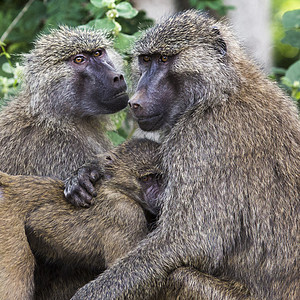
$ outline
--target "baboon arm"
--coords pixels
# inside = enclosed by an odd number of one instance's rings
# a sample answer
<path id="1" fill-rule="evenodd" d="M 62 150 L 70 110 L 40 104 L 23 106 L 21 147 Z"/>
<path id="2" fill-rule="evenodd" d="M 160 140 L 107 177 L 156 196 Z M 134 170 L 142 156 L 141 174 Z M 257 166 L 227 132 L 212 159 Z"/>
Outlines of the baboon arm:
<path id="1" fill-rule="evenodd" d="M 175 257 L 173 253 L 172 246 L 162 241 L 158 241 L 156 236 L 153 236 L 148 239 L 141 242 L 135 250 L 131 251 L 129 255 L 119 261 L 114 265 L 103 273 L 97 278 L 86 285 L 82 288 L 73 296 L 72 300 L 87 299 L 91 300 L 102 299 L 147 299 L 154 296 L 161 287 L 172 267 L 181 262 L 171 259 Z M 166 253 L 171 254 L 166 256 Z"/>
<path id="2" fill-rule="evenodd" d="M 182 267 L 173 271 L 168 277 L 162 293 L 160 293 L 160 299 L 168 300 L 177 299 L 185 299 L 194 300 L 199 299 L 206 300 L 212 299 L 225 300 L 234 300 L 245 299 L 250 300 L 249 291 L 240 283 L 233 281 L 223 280 L 201 272 L 193 268 L 187 267 Z"/>
<path id="3" fill-rule="evenodd" d="M 166 200 L 161 217 L 161 222 L 156 230 L 146 239 L 139 244 L 138 247 L 127 256 L 102 274 L 95 280 L 86 285 L 76 293 L 73 299 L 141 299 L 154 297 L 156 292 L 160 290 L 168 275 L 175 269 L 183 265 L 198 265 L 202 272 L 206 272 L 211 271 L 215 266 L 219 265 L 224 254 L 223 251 L 227 251 L 222 239 L 218 238 L 223 230 L 228 230 L 232 235 L 233 231 L 234 223 L 225 224 L 222 219 L 218 214 L 218 209 L 211 206 L 206 189 L 200 186 L 195 187 L 195 181 L 193 177 L 185 174 L 187 179 L 181 190 L 176 181 L 171 180 L 162 196 Z M 207 208 L 207 213 L 210 212 L 210 219 L 203 214 L 202 207 L 198 205 L 194 205 L 194 210 L 188 209 L 192 202 L 198 202 L 203 198 Z M 180 201 L 185 214 L 178 212 L 179 207 L 173 207 L 175 201 Z M 198 178 L 204 178 L 200 172 Z M 171 195 L 173 202 L 167 195 Z M 210 237 L 205 239 L 205 235 Z M 202 212 L 203 219 L 200 217 Z"/>

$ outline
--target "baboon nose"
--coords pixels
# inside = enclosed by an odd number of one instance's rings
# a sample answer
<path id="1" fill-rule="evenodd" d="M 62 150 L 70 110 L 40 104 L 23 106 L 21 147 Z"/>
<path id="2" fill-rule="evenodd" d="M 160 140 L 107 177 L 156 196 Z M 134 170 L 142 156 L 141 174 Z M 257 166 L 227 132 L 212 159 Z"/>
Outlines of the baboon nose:
<path id="1" fill-rule="evenodd" d="M 124 76 L 122 74 L 114 73 L 112 77 L 112 83 L 115 88 L 119 89 L 126 90 L 127 88 L 126 82 Z"/>
<path id="2" fill-rule="evenodd" d="M 137 91 L 136 92 L 131 98 L 128 102 L 129 105 L 132 111 L 135 115 L 136 116 L 142 114 L 144 110 L 145 102 L 145 91 L 139 91 L 141 90 Z"/>
<path id="3" fill-rule="evenodd" d="M 130 107 L 131 108 L 134 110 L 137 110 L 140 106 L 140 105 L 136 103 L 131 103 L 130 101 L 128 102 Z"/>
<path id="4" fill-rule="evenodd" d="M 114 83 L 115 83 L 119 82 L 124 81 L 124 76 L 121 74 L 117 75 L 113 78 Z"/>

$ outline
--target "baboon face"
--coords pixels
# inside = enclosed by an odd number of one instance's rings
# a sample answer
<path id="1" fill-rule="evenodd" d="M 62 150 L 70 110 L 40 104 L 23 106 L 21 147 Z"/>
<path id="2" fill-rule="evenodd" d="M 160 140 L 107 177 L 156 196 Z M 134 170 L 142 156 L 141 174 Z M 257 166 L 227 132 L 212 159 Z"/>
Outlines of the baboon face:
<path id="1" fill-rule="evenodd" d="M 68 61 L 68 63 L 74 71 L 75 77 L 76 100 L 79 107 L 82 107 L 81 111 L 88 115 L 105 114 L 114 113 L 126 107 L 128 100 L 128 96 L 126 92 L 127 86 L 123 75 L 117 72 L 105 49 L 100 48 L 93 52 L 85 52 L 74 55 Z"/>
<path id="2" fill-rule="evenodd" d="M 128 100 L 128 96 L 126 92 L 127 86 L 124 77 L 118 70 L 122 65 L 122 58 L 111 48 L 111 43 L 102 31 L 76 28 L 70 28 L 63 26 L 58 29 L 53 31 L 47 35 L 43 35 L 36 41 L 34 49 L 28 54 L 24 54 L 25 62 L 25 82 L 31 96 L 31 108 L 34 114 L 44 114 L 45 110 L 52 113 L 55 117 L 59 116 L 82 117 L 114 113 L 126 107 Z"/>
<path id="3" fill-rule="evenodd" d="M 152 55 L 140 55 L 138 59 L 139 66 L 141 73 L 141 77 L 138 83 L 137 90 L 135 94 L 129 102 L 129 104 L 141 129 L 147 131 L 152 131 L 161 128 L 169 117 L 169 112 L 170 114 L 172 104 L 178 91 L 176 78 L 169 72 L 175 58 L 176 57 L 157 54 Z"/>
<path id="4" fill-rule="evenodd" d="M 160 206 L 158 201 L 158 197 L 160 193 L 161 193 L 163 188 L 162 177 L 160 173 L 152 173 L 139 177 L 138 179 L 140 183 L 143 192 L 142 203 L 143 208 L 147 210 L 154 215 L 157 215 L 160 209 Z"/>
<path id="5" fill-rule="evenodd" d="M 172 128 L 184 111 L 200 102 L 210 105 L 209 101 L 217 101 L 209 99 L 222 99 L 232 90 L 231 81 L 227 78 L 232 72 L 228 72 L 227 46 L 220 31 L 214 21 L 207 18 L 197 11 L 191 11 L 187 17 L 184 13 L 179 13 L 148 30 L 144 34 L 136 44 L 134 50 L 140 76 L 135 93 L 129 102 L 134 116 L 142 130 L 151 131 L 163 128 Z"/>
<path id="6" fill-rule="evenodd" d="M 157 202 L 158 194 L 162 191 L 163 187 L 162 171 L 159 166 L 158 145 L 156 142 L 145 140 L 133 139 L 111 151 L 104 154 L 99 157 L 100 161 L 104 167 L 104 178 L 108 185 L 112 185 L 114 188 L 122 193 L 126 194 L 137 202 L 146 210 L 147 210 L 153 214 L 157 214 L 159 210 L 159 206 Z"/>

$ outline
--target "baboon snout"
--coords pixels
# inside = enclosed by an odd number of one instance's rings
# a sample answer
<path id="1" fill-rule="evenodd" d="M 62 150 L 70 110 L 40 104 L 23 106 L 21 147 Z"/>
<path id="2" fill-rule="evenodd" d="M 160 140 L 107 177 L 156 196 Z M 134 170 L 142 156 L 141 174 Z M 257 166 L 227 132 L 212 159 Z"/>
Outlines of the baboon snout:
<path id="1" fill-rule="evenodd" d="M 129 105 L 131 109 L 135 112 L 142 110 L 143 108 L 142 101 L 143 103 L 143 93 L 141 92 L 136 92 L 133 96 L 128 102 Z"/>
<path id="2" fill-rule="evenodd" d="M 124 81 L 124 76 L 121 74 L 116 74 L 113 79 L 114 84 L 115 83 L 119 82 Z"/>
<path id="3" fill-rule="evenodd" d="M 131 103 L 129 100 L 129 105 L 133 110 L 137 110 L 140 106 L 140 104 L 136 103 Z"/>
<path id="4" fill-rule="evenodd" d="M 110 85 L 111 83 L 114 88 L 121 88 L 122 90 L 127 88 L 126 82 L 124 77 L 123 74 L 115 72 L 110 72 L 110 74 L 108 74 L 108 78 L 109 82 L 108 82 Z"/>

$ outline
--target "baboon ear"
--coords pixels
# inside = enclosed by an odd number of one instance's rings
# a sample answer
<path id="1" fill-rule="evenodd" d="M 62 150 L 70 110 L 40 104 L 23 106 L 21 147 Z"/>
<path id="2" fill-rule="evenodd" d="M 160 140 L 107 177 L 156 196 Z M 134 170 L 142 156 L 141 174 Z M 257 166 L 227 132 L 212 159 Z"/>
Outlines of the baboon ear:
<path id="1" fill-rule="evenodd" d="M 227 46 L 225 42 L 221 36 L 219 29 L 215 26 L 212 29 L 213 32 L 217 37 L 215 41 L 215 50 L 216 50 L 223 56 L 225 56 L 227 52 Z"/>

